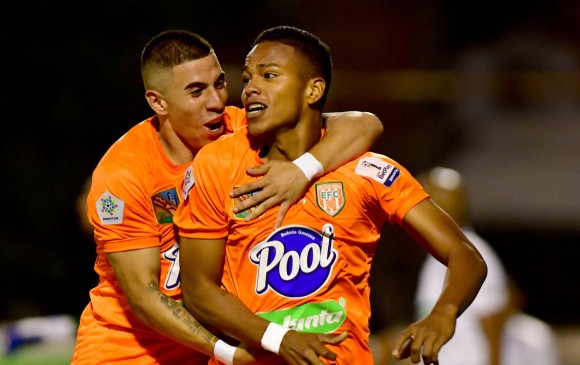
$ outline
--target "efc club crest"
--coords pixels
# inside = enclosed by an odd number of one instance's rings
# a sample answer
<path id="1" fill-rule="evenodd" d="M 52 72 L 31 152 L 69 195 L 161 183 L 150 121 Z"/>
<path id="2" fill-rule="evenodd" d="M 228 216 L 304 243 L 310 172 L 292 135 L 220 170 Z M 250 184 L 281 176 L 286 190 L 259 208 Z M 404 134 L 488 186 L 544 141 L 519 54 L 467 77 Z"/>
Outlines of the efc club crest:
<path id="1" fill-rule="evenodd" d="M 316 190 L 316 199 L 318 207 L 323 211 L 332 217 L 338 215 L 345 205 L 345 197 L 344 188 L 342 182 L 324 182 L 315 184 Z"/>

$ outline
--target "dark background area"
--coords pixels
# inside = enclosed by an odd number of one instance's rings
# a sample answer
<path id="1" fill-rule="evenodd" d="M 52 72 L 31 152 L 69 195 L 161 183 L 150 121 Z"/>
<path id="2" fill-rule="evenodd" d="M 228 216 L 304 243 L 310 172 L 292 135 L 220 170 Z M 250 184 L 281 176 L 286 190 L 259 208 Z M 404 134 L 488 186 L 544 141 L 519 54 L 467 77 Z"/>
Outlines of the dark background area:
<path id="1" fill-rule="evenodd" d="M 160 31 L 171 28 L 192 30 L 210 40 L 228 76 L 231 103 L 239 106 L 240 73 L 244 58 L 253 39 L 263 29 L 282 24 L 294 25 L 316 33 L 331 46 L 336 70 L 327 110 L 364 110 L 375 113 L 386 126 L 381 139 L 373 150 L 391 156 L 416 173 L 437 164 L 461 167 L 472 181 L 487 181 L 477 173 L 493 175 L 493 201 L 476 185 L 476 227 L 497 251 L 528 296 L 528 311 L 554 324 L 579 324 L 580 194 L 576 190 L 580 168 L 578 149 L 562 150 L 553 159 L 528 161 L 518 176 L 528 182 L 520 185 L 512 176 L 513 167 L 500 168 L 537 143 L 533 138 L 512 140 L 513 149 L 494 159 L 494 164 L 481 166 L 467 156 L 488 156 L 499 150 L 486 138 L 489 125 L 514 127 L 507 132 L 541 137 L 553 130 L 555 142 L 544 152 L 559 151 L 557 141 L 577 141 L 570 144 L 573 148 L 580 140 L 578 111 L 580 90 L 574 62 L 566 69 L 572 72 L 548 92 L 538 77 L 529 82 L 515 76 L 501 79 L 493 94 L 499 97 L 481 106 L 474 115 L 490 120 L 468 120 L 470 113 L 462 113 L 461 56 L 486 49 L 488 53 L 501 52 L 500 43 L 513 35 L 529 35 L 542 54 L 542 44 L 566 44 L 566 59 L 578 61 L 580 7 L 577 1 L 285 1 L 220 2 L 220 1 L 148 1 L 51 2 L 51 1 L 22 1 L 3 5 L 0 17 L 0 104 L 3 111 L 0 182 L 4 200 L 0 227 L 0 254 L 6 262 L 0 267 L 0 321 L 36 314 L 71 313 L 79 316 L 97 279 L 92 268 L 95 256 L 92 240 L 80 231 L 74 204 L 83 184 L 107 148 L 133 125 L 152 115 L 145 101 L 139 72 L 139 54 L 146 41 Z M 375 325 L 411 320 L 414 284 L 423 253 L 395 228 L 386 226 L 378 261 L 373 270 Z M 534 57 L 521 57 L 512 64 L 504 63 L 505 70 L 546 70 L 534 66 Z M 550 192 L 537 189 L 537 174 L 526 180 L 526 172 L 550 171 L 545 177 Z M 559 103 L 546 96 L 561 95 L 568 109 L 561 119 Z M 521 196 L 509 193 L 512 182 Z M 529 116 L 544 116 L 541 123 Z M 545 205 L 539 205 L 544 197 L 551 197 Z M 477 83 L 468 90 L 481 90 Z M 512 175 L 502 178 L 509 168 Z"/>

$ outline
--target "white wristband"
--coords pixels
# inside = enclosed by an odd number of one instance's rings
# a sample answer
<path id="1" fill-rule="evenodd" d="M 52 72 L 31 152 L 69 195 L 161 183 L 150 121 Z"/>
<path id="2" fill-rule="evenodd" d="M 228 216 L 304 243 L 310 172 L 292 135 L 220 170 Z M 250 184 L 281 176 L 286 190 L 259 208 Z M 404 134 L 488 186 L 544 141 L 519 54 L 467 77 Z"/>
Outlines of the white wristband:
<path id="1" fill-rule="evenodd" d="M 234 359 L 234 354 L 236 350 L 236 347 L 230 345 L 220 339 L 215 343 L 214 350 L 214 355 L 216 359 L 223 363 L 227 365 L 233 365 Z"/>
<path id="2" fill-rule="evenodd" d="M 315 177 L 323 174 L 324 168 L 322 164 L 311 154 L 312 153 L 307 152 L 302 155 L 293 161 L 294 164 L 300 168 L 307 178 L 309 182 Z"/>
<path id="3" fill-rule="evenodd" d="M 276 354 L 279 354 L 279 351 L 283 337 L 291 328 L 284 327 L 275 323 L 271 322 L 264 333 L 261 340 L 261 344 L 263 348 Z"/>

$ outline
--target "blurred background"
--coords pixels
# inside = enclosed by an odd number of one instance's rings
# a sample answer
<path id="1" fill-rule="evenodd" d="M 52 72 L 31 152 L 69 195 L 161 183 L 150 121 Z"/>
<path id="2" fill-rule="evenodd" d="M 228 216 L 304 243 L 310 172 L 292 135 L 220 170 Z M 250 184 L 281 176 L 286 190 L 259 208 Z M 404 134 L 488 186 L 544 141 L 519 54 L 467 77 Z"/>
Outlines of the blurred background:
<path id="1" fill-rule="evenodd" d="M 88 301 L 88 291 L 96 282 L 93 266 L 95 255 L 92 240 L 80 227 L 75 204 L 84 183 L 107 148 L 129 128 L 153 114 L 145 103 L 139 68 L 140 50 L 153 35 L 170 27 L 196 31 L 212 43 L 227 75 L 231 104 L 240 105 L 241 67 L 252 40 L 263 29 L 277 25 L 294 25 L 317 34 L 332 48 L 335 71 L 326 111 L 363 110 L 376 114 L 384 124 L 384 134 L 373 150 L 394 158 L 415 174 L 440 164 L 461 171 L 469 186 L 475 227 L 499 254 L 510 274 L 517 279 L 526 296 L 526 311 L 550 324 L 558 332 L 565 362 L 579 364 L 580 305 L 580 77 L 580 2 L 572 0 L 513 0 L 474 2 L 447 0 L 368 0 L 350 1 L 256 0 L 251 2 L 126 0 L 89 2 L 39 1 L 9 2 L 0 11 L 0 101 L 4 117 L 4 141 L 0 146 L 2 171 L 0 181 L 5 204 L 0 225 L 0 255 L 6 259 L 0 269 L 0 323 L 29 317 L 62 314 L 78 317 Z M 412 320 L 415 287 L 423 252 L 395 227 L 385 227 L 373 273 L 373 330 Z"/>

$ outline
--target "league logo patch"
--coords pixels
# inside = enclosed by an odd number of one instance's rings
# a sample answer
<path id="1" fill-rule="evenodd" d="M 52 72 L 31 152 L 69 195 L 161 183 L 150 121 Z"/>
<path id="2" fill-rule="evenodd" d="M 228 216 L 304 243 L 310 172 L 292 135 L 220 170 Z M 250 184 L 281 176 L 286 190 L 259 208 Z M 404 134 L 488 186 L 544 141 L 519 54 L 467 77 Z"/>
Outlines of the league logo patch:
<path id="1" fill-rule="evenodd" d="M 255 191 L 232 199 L 233 203 L 232 207 L 238 204 L 256 194 L 260 192 L 260 190 Z M 234 214 L 235 218 L 244 219 L 253 211 L 258 207 L 256 206 L 255 206 L 240 212 Z"/>
<path id="2" fill-rule="evenodd" d="M 388 187 L 392 186 L 392 185 L 400 175 L 400 170 L 391 164 L 385 161 L 375 157 L 365 157 L 360 159 L 354 172 L 360 175 L 369 177 Z"/>
<path id="3" fill-rule="evenodd" d="M 195 183 L 195 181 L 193 173 L 193 167 L 190 165 L 186 170 L 184 176 L 184 178 L 182 188 L 182 197 L 184 201 L 187 200 L 188 195 Z"/>
<path id="4" fill-rule="evenodd" d="M 179 204 L 179 200 L 176 187 L 160 192 L 159 192 L 151 197 L 154 212 L 158 223 L 161 224 L 173 224 L 173 217 Z"/>
<path id="5" fill-rule="evenodd" d="M 342 182 L 324 182 L 315 184 L 316 190 L 316 199 L 318 207 L 323 211 L 332 217 L 338 215 L 345 206 L 345 194 Z"/>
<path id="6" fill-rule="evenodd" d="M 96 206 L 97 213 L 102 225 L 114 225 L 123 223 L 124 201 L 123 201 L 107 191 L 106 190 L 97 201 Z"/>

